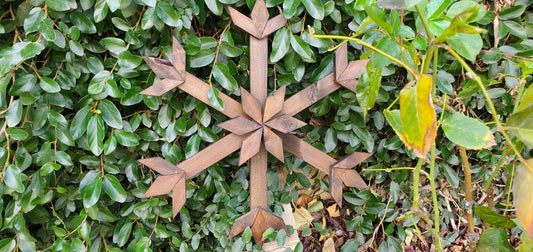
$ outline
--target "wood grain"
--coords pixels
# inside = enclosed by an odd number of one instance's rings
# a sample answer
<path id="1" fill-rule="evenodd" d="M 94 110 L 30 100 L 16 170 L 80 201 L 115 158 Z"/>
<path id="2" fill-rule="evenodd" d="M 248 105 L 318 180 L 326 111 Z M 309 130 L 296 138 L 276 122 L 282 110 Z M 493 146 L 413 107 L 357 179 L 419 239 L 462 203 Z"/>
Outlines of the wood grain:
<path id="1" fill-rule="evenodd" d="M 263 131 L 264 137 L 264 141 L 265 149 L 269 152 L 275 157 L 282 162 L 284 162 L 284 157 L 282 139 L 271 130 L 266 127 L 264 127 Z"/>
<path id="2" fill-rule="evenodd" d="M 190 95 L 201 101 L 206 104 L 214 108 L 209 101 L 207 94 L 210 86 L 204 82 L 193 75 L 187 72 L 186 75 L 186 82 L 178 86 L 178 88 L 186 92 Z M 231 118 L 239 116 L 247 117 L 242 110 L 242 105 L 233 99 L 223 93 L 219 93 L 219 98 L 223 101 L 225 109 L 220 112 Z"/>
<path id="3" fill-rule="evenodd" d="M 239 165 L 241 165 L 258 153 L 260 151 L 262 139 L 262 129 L 259 129 L 247 135 L 246 136 L 242 143 L 241 152 L 240 154 Z"/>
<path id="4" fill-rule="evenodd" d="M 284 102 L 283 108 L 280 114 L 285 114 L 293 116 L 297 114 L 301 111 L 309 107 L 313 104 L 340 88 L 341 86 L 335 83 L 335 76 L 333 73 L 328 75 L 311 85 L 299 92 L 293 95 Z"/>
<path id="5" fill-rule="evenodd" d="M 260 128 L 261 128 L 261 125 L 251 120 L 239 116 L 219 124 L 218 125 L 218 126 L 231 132 L 238 135 L 243 135 L 251 132 Z"/>
<path id="6" fill-rule="evenodd" d="M 288 115 L 281 115 L 281 116 L 274 118 L 264 124 L 267 125 L 267 126 L 277 130 L 283 133 L 289 133 L 293 131 L 306 125 L 306 123 Z"/>
<path id="7" fill-rule="evenodd" d="M 250 208 L 253 209 L 258 207 L 267 208 L 268 191 L 267 184 L 267 153 L 264 146 L 262 144 L 257 153 L 253 157 L 250 162 L 250 176 L 249 180 L 250 184 Z"/>
<path id="8" fill-rule="evenodd" d="M 282 110 L 285 97 L 286 86 L 283 86 L 277 90 L 267 97 L 266 100 L 263 116 L 263 121 L 265 122 L 269 120 L 277 114 Z"/>
<path id="9" fill-rule="evenodd" d="M 183 81 L 180 81 L 172 79 L 164 79 L 160 81 L 155 83 L 151 86 L 141 91 L 140 94 L 155 96 L 160 96 L 171 90 L 176 87 L 183 83 Z"/>
<path id="10" fill-rule="evenodd" d="M 186 178 L 188 179 L 192 178 L 205 169 L 219 161 L 225 157 L 241 148 L 242 142 L 245 136 L 239 136 L 235 134 L 229 134 L 189 158 L 182 162 L 177 165 L 177 167 L 183 170 L 186 174 Z"/>

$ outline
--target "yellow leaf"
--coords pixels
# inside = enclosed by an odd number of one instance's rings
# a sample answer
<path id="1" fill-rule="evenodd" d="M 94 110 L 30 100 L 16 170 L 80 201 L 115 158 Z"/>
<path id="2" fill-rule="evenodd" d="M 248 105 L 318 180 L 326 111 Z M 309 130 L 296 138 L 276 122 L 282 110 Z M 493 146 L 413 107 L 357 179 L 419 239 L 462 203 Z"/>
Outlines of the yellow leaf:
<path id="1" fill-rule="evenodd" d="M 431 97 L 432 81 L 431 77 L 429 75 L 421 74 L 415 87 L 403 89 L 400 93 L 400 117 L 403 136 L 402 139 L 408 148 L 413 150 L 414 153 L 417 157 L 424 158 L 429 151 L 436 137 L 437 125 L 436 114 L 433 106 Z"/>
<path id="2" fill-rule="evenodd" d="M 337 204 L 334 204 L 330 206 L 326 209 L 331 217 L 339 217 L 340 215 L 340 213 L 337 207 Z"/>
<path id="3" fill-rule="evenodd" d="M 334 241 L 332 237 L 331 237 L 326 240 L 322 249 L 323 252 L 335 252 L 335 245 Z"/>
<path id="4" fill-rule="evenodd" d="M 513 191 L 513 198 L 514 196 L 513 204 L 515 205 L 518 218 L 531 238 L 533 239 L 533 200 L 531 200 L 531 192 L 533 192 L 533 171 L 527 168 L 524 164 L 517 165 L 516 171 L 514 176 Z M 533 159 L 530 159 L 526 162 L 531 166 L 533 166 Z"/>
<path id="5" fill-rule="evenodd" d="M 297 230 L 301 231 L 306 227 L 307 227 L 312 223 L 313 219 L 313 218 L 307 209 L 303 208 L 297 208 L 294 213 L 295 224 L 297 229 Z"/>

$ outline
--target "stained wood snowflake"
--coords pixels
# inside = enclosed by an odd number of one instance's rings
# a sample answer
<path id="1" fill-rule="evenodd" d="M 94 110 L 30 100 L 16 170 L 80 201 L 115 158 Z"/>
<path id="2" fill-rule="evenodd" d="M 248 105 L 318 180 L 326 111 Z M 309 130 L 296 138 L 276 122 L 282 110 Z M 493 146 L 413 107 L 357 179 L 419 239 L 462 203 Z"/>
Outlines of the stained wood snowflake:
<path id="1" fill-rule="evenodd" d="M 286 20 L 282 13 L 270 20 L 264 0 L 257 0 L 249 18 L 232 8 L 228 7 L 233 23 L 250 34 L 250 93 L 241 87 L 241 104 L 223 93 L 219 95 L 225 106 L 221 112 L 231 119 L 218 125 L 228 131 L 227 135 L 179 164 L 174 165 L 159 157 L 142 159 L 138 161 L 161 174 L 143 196 L 150 197 L 172 193 L 173 214 L 175 217 L 186 201 L 186 181 L 232 153 L 240 149 L 239 166 L 249 160 L 250 176 L 250 212 L 242 216 L 235 221 L 230 232 L 230 238 L 244 231 L 246 227 L 250 227 L 255 241 L 259 244 L 263 232 L 268 228 L 286 229 L 283 220 L 268 211 L 267 198 L 267 158 L 268 152 L 284 163 L 284 150 L 285 150 L 325 173 L 329 175 L 330 193 L 338 205 L 342 206 L 342 194 L 343 186 L 362 188 L 367 188 L 366 184 L 360 176 L 353 168 L 372 154 L 355 152 L 338 161 L 290 133 L 306 124 L 293 116 L 343 86 L 354 93 L 359 77 L 369 60 L 347 61 L 347 45 L 340 46 L 335 53 L 335 71 L 285 100 L 285 85 L 267 97 L 268 79 L 267 75 L 268 65 L 268 35 L 285 25 Z M 185 51 L 175 38 L 173 44 L 172 61 L 148 57 L 143 58 L 161 81 L 144 90 L 141 94 L 160 96 L 176 87 L 212 107 L 207 96 L 210 86 L 191 74 L 185 71 Z"/>

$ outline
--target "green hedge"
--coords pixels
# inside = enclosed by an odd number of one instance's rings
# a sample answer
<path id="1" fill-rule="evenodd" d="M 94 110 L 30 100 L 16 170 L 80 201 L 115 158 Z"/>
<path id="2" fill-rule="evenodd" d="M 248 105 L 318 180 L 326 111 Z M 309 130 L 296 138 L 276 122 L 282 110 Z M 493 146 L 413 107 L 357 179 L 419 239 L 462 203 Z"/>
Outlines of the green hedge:
<path id="1" fill-rule="evenodd" d="M 138 94 L 158 80 L 140 56 L 170 58 L 172 37 L 177 38 L 187 52 L 187 71 L 211 84 L 219 91 L 239 100 L 239 86 L 249 88 L 249 59 L 248 34 L 233 25 L 224 6 L 229 5 L 244 13 L 250 13 L 254 0 L 10 0 L 0 2 L 0 123 L 3 127 L 0 137 L 0 163 L 4 164 L 0 184 L 1 234 L 0 249 L 82 251 L 198 250 L 235 251 L 257 249 L 248 230 L 233 240 L 226 239 L 233 221 L 248 210 L 248 168 L 238 166 L 238 153 L 234 153 L 187 183 L 187 202 L 176 218 L 172 218 L 170 197 L 142 198 L 144 193 L 158 175 L 136 161 L 142 158 L 160 156 L 173 163 L 183 161 L 227 133 L 216 125 L 228 118 L 176 88 L 158 98 Z M 268 74 L 270 90 L 286 84 L 288 97 L 333 71 L 333 53 L 327 50 L 337 45 L 336 40 L 312 38 L 310 28 L 317 34 L 349 34 L 362 31 L 361 39 L 409 62 L 421 62 L 420 53 L 426 51 L 428 44 L 419 34 L 422 24 L 412 8 L 405 11 L 399 29 L 392 31 L 394 36 L 402 36 L 415 54 L 401 54 L 398 44 L 369 18 L 363 7 L 376 1 L 332 0 L 267 0 L 271 17 L 282 11 L 288 19 L 287 25 L 270 37 Z M 382 111 L 398 97 L 401 89 L 408 81 L 406 72 L 381 55 L 374 54 L 372 63 L 376 70 L 367 70 L 359 95 L 340 89 L 296 116 L 309 124 L 295 133 L 329 155 L 340 157 L 355 151 L 374 152 L 373 156 L 360 168 L 414 167 L 415 157 L 386 122 Z M 346 216 L 347 229 L 355 236 L 346 239 L 343 249 L 350 252 L 371 237 L 375 226 L 381 221 L 390 237 L 382 244 L 393 247 L 412 238 L 415 227 L 411 219 L 395 223 L 395 218 L 410 209 L 409 170 L 365 171 L 362 176 L 373 184 L 372 190 L 346 189 L 344 196 L 348 206 L 358 216 Z M 286 152 L 285 165 L 270 156 L 268 176 L 270 210 L 279 215 L 282 211 L 281 203 L 297 202 L 299 186 L 327 189 L 327 179 L 309 180 L 304 174 L 313 174 L 313 168 Z M 460 178 L 456 168 L 460 163 L 453 143 L 444 138 L 437 140 L 437 154 L 441 158 L 436 176 L 447 181 L 453 190 L 459 188 Z M 470 83 L 461 79 L 461 66 L 450 58 L 438 57 L 438 94 L 454 94 Z M 502 86 L 493 86 L 491 93 L 497 100 L 498 113 L 509 116 L 512 99 Z M 504 72 L 519 77 L 520 70 L 508 59 L 487 53 L 482 60 L 499 69 L 499 63 L 504 62 Z M 485 106 L 483 95 L 464 89 L 465 104 L 477 112 Z M 496 164 L 502 149 L 480 150 L 475 156 L 488 167 Z M 475 38 L 458 53 L 471 60 L 475 60 L 484 42 Z M 365 58 L 373 54 L 370 50 L 350 41 L 349 60 Z M 486 180 L 492 172 L 476 164 L 473 168 L 474 180 Z M 483 12 L 475 22 L 484 26 L 492 21 L 492 12 Z M 447 19 L 428 6 L 434 15 L 433 26 L 445 25 Z M 445 231 L 454 215 L 444 213 L 442 225 Z M 451 232 L 444 239 L 445 245 L 453 241 L 459 233 Z M 287 181 L 280 181 L 278 171 L 288 169 Z M 493 72 L 481 72 L 486 79 L 497 79 Z M 328 228 L 315 225 L 313 229 L 328 233 Z M 505 78 L 508 89 L 516 79 Z M 393 16 L 391 10 L 377 15 Z M 496 141 L 501 144 L 501 136 L 496 133 Z M 310 235 L 309 227 L 301 235 Z M 466 7 L 458 6 L 456 12 Z"/>

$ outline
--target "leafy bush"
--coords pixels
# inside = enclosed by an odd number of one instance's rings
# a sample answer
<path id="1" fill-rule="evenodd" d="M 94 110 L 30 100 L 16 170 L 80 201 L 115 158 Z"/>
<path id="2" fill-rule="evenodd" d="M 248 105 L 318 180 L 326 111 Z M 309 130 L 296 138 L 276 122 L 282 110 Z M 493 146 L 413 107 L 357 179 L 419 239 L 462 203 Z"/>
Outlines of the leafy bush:
<path id="1" fill-rule="evenodd" d="M 141 56 L 172 58 L 172 37 L 179 40 L 187 53 L 187 71 L 210 84 L 220 92 L 239 99 L 239 86 L 249 87 L 249 60 L 248 35 L 233 25 L 223 5 L 229 5 L 249 14 L 255 0 L 186 0 L 15 0 L 0 2 L 0 138 L 0 161 L 4 164 L 0 178 L 2 239 L 0 245 L 3 250 L 149 250 L 248 250 L 260 248 L 252 242 L 250 229 L 231 241 L 227 238 L 232 222 L 248 210 L 248 168 L 238 166 L 237 152 L 187 182 L 187 202 L 176 218 L 172 218 L 172 207 L 167 197 L 142 198 L 157 174 L 137 162 L 139 158 L 161 156 L 173 163 L 181 162 L 226 134 L 217 124 L 227 119 L 223 114 L 177 89 L 158 97 L 138 94 L 158 80 Z M 347 251 L 374 243 L 382 251 L 418 246 L 426 241 L 423 233 L 431 233 L 436 247 L 447 246 L 462 238 L 460 216 L 468 218 L 468 234 L 474 234 L 473 227 L 483 221 L 496 227 L 482 233 L 478 249 L 517 246 L 505 242 L 509 234 L 521 238 L 524 251 L 533 244 L 524 230 L 533 235 L 529 194 L 533 178 L 524 159 L 531 158 L 532 136 L 533 88 L 527 86 L 531 72 L 531 16 L 526 11 L 530 2 L 517 1 L 515 6 L 491 10 L 473 1 L 389 2 L 370 1 L 336 0 L 326 1 L 268 0 L 271 17 L 282 11 L 289 23 L 271 37 L 268 72 L 270 90 L 287 84 L 287 97 L 333 72 L 333 54 L 328 50 L 349 39 L 349 59 L 372 58 L 359 81 L 356 94 L 344 89 L 337 91 L 296 116 L 310 124 L 295 132 L 316 147 L 335 157 L 358 151 L 374 152 L 373 157 L 364 162 L 362 176 L 371 184 L 368 190 L 346 189 L 344 196 L 350 215 L 344 216 L 344 243 L 337 246 Z M 287 153 L 284 164 L 271 157 L 268 175 L 270 210 L 279 215 L 282 210 L 281 203 L 298 202 L 298 188 L 327 189 L 327 180 L 312 176 L 313 168 Z M 318 231 L 322 237 L 331 237 L 333 225 L 316 222 L 299 233 L 305 238 Z M 514 197 L 522 226 L 493 211 L 509 216 L 513 175 L 516 179 Z M 489 197 L 470 199 L 469 186 Z M 283 236 L 269 230 L 263 237 L 272 239 Z M 288 172 L 284 181 L 277 176 L 285 168 Z M 413 129 L 414 122 L 422 122 L 423 128 Z M 471 208 L 479 204 L 490 206 L 485 208 Z M 424 165 L 430 167 L 429 174 L 423 170 Z"/>

